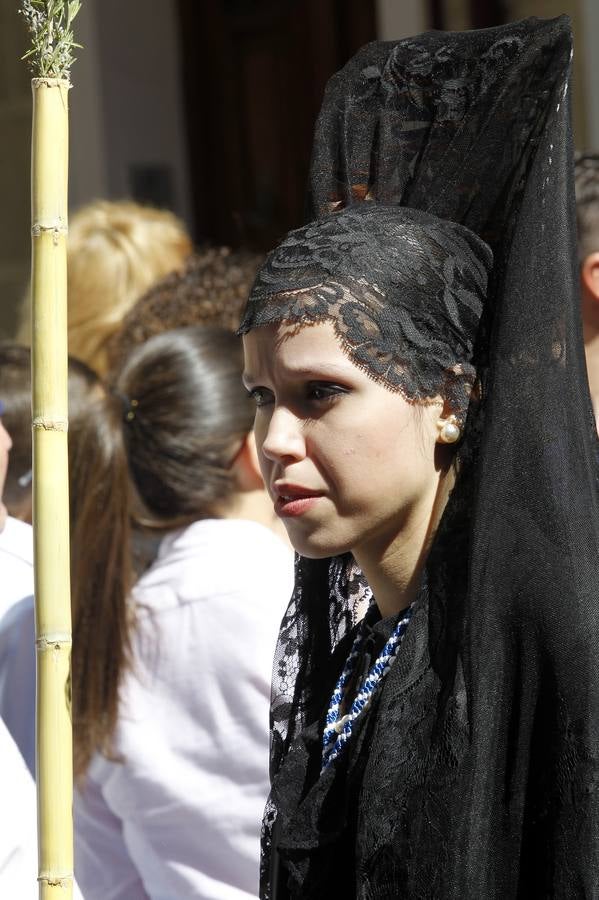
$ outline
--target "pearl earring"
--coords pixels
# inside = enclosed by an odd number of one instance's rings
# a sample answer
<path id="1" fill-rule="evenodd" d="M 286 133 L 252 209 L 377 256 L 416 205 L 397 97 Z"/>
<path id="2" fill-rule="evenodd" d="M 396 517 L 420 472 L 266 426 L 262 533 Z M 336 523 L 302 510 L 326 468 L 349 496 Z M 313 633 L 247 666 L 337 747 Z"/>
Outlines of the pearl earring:
<path id="1" fill-rule="evenodd" d="M 455 415 L 451 415 L 446 419 L 439 420 L 437 424 L 440 430 L 439 438 L 440 442 L 448 444 L 456 443 L 462 437 L 462 430 Z"/>

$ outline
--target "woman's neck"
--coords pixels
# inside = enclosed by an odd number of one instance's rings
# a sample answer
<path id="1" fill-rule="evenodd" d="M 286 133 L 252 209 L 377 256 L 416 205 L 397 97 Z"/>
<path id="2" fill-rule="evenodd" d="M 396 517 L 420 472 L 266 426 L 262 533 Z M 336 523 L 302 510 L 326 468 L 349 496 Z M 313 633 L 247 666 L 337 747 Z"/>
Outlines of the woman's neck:
<path id="1" fill-rule="evenodd" d="M 425 499 L 404 524 L 392 541 L 383 543 L 374 541 L 355 550 L 353 555 L 365 576 L 372 591 L 381 615 L 384 619 L 408 607 L 416 598 L 425 562 L 455 480 L 453 466 L 445 474 L 440 475 L 434 495 Z"/>

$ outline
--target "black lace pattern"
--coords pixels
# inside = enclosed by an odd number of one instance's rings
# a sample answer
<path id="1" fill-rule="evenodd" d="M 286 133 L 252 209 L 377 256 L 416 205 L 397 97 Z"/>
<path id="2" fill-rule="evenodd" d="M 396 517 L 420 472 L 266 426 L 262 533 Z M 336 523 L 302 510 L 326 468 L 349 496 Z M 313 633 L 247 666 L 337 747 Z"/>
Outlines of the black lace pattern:
<path id="1" fill-rule="evenodd" d="M 312 164 L 310 204 L 316 222 L 288 236 L 259 274 L 241 330 L 279 321 L 333 321 L 348 355 L 389 387 L 420 403 L 443 390 L 448 366 L 459 379 L 474 366 L 483 398 L 468 407 L 458 478 L 426 563 L 429 598 L 422 598 L 383 689 L 353 736 L 347 755 L 320 775 L 322 717 L 351 642 L 354 594 L 368 598 L 367 587 L 349 559 L 298 560 L 294 597 L 281 631 L 273 688 L 272 792 L 264 823 L 261 896 L 266 900 L 354 897 L 364 900 L 479 900 L 565 899 L 599 897 L 599 451 L 587 384 L 581 335 L 569 117 L 570 27 L 564 17 L 458 34 L 437 33 L 365 47 L 329 84 L 316 130 Z"/>
<path id="2" fill-rule="evenodd" d="M 257 326 L 285 322 L 315 323 L 330 320 L 352 361 L 374 378 L 412 402 L 423 402 L 454 391 L 461 413 L 476 372 L 472 364 L 476 337 L 485 297 L 491 253 L 484 243 L 460 226 L 417 211 L 374 203 L 356 205 L 290 233 L 268 257 L 256 278 L 239 332 L 244 333 Z"/>

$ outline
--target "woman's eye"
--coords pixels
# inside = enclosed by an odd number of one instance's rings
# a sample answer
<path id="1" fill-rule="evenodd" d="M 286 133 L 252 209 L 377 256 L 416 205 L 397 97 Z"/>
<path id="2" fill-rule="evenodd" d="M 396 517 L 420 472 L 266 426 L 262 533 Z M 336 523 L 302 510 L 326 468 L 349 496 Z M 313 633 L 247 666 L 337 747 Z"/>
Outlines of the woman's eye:
<path id="1" fill-rule="evenodd" d="M 347 389 L 339 385 L 331 383 L 314 383 L 308 386 L 308 399 L 316 401 L 323 401 L 330 400 L 339 395 L 347 393 Z"/>
<path id="2" fill-rule="evenodd" d="M 274 398 L 272 392 L 264 388 L 258 387 L 248 391 L 249 395 L 254 401 L 257 407 L 262 407 L 272 403 Z"/>

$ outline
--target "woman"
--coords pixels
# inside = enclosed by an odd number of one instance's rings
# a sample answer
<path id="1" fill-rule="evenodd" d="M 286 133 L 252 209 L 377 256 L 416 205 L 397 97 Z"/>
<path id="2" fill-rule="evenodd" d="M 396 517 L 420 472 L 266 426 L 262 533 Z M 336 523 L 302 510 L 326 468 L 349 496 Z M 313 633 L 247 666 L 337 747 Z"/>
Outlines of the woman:
<path id="1" fill-rule="evenodd" d="M 194 328 L 164 333 L 141 345 L 127 360 L 116 381 L 115 396 L 106 396 L 92 410 L 77 441 L 81 451 L 72 472 L 74 489 L 73 528 L 74 635 L 73 688 L 75 771 L 81 781 L 75 804 L 77 877 L 88 898 L 251 897 L 257 893 L 260 818 L 267 792 L 267 717 L 271 661 L 280 617 L 292 589 L 292 559 L 259 474 L 252 431 L 252 407 L 241 386 L 242 349 L 233 333 L 213 328 Z M 129 520 L 132 513 L 146 529 L 163 535 L 155 560 L 131 591 Z"/>
<path id="2" fill-rule="evenodd" d="M 460 34 L 435 33 L 406 41 L 366 46 L 329 85 L 317 128 L 312 169 L 312 204 L 319 219 L 287 236 L 260 270 L 244 316 L 245 382 L 257 405 L 255 428 L 265 482 L 300 557 L 294 595 L 281 629 L 273 692 L 272 788 L 265 818 L 263 898 L 473 898 L 591 897 L 599 893 L 599 668 L 596 663 L 598 549 L 597 454 L 578 318 L 567 91 L 571 42 L 566 19 Z"/>

